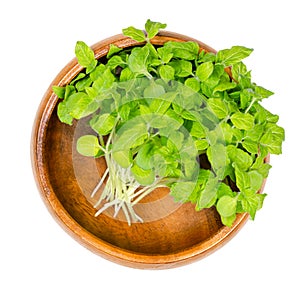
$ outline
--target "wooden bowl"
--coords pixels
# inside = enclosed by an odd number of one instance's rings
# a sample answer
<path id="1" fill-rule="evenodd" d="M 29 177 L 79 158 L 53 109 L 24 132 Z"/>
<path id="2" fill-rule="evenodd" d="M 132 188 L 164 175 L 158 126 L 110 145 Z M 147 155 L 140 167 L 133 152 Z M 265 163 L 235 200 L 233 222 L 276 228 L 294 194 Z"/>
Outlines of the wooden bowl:
<path id="1" fill-rule="evenodd" d="M 95 253 L 107 259 L 120 264 L 136 268 L 153 269 L 171 268 L 187 264 L 207 256 L 225 244 L 238 232 L 248 219 L 248 214 L 239 214 L 235 222 L 231 228 L 223 226 L 219 216 L 214 208 L 206 209 L 196 212 L 193 204 L 175 205 L 165 188 L 152 192 L 139 207 L 145 218 L 145 223 L 134 223 L 130 226 L 121 218 L 114 219 L 109 213 L 102 214 L 96 218 L 90 193 L 104 169 L 104 162 L 100 159 L 87 158 L 78 154 L 74 146 L 74 140 L 84 132 L 88 131 L 84 123 L 76 122 L 71 126 L 63 124 L 57 119 L 57 107 L 58 99 L 52 91 L 52 85 L 65 86 L 83 69 L 74 58 L 56 77 L 46 92 L 37 113 L 33 128 L 31 153 L 33 170 L 37 185 L 44 201 L 51 214 L 66 231 L 80 243 Z M 117 35 L 99 42 L 93 46 L 96 58 L 100 58 L 106 55 L 110 44 L 114 44 L 122 48 L 138 45 L 138 43 L 122 35 Z M 197 40 L 192 38 L 174 33 L 164 31 L 152 40 L 153 44 L 160 45 L 170 40 L 181 41 Z M 202 48 L 208 51 L 216 51 L 206 45 L 197 41 Z"/>

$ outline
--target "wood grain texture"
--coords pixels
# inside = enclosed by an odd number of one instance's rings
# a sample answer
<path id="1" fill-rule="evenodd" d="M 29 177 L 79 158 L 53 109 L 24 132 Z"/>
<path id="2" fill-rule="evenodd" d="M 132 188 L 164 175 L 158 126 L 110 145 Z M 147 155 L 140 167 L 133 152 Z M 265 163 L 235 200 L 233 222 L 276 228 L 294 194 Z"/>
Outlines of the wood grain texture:
<path id="1" fill-rule="evenodd" d="M 141 213 L 148 214 L 149 221 L 142 223 L 134 223 L 130 228 L 124 220 L 112 218 L 108 213 L 102 214 L 98 217 L 94 218 L 95 210 L 89 193 L 105 169 L 104 160 L 83 157 L 75 151 L 74 140 L 89 129 L 82 123 L 76 122 L 71 126 L 63 124 L 58 120 L 56 112 L 58 100 L 50 88 L 54 85 L 63 86 L 71 81 L 82 69 L 74 58 L 57 76 L 50 85 L 42 100 L 35 119 L 32 135 L 31 152 L 33 172 L 41 195 L 49 211 L 61 226 L 80 243 L 95 253 L 107 259 L 120 264 L 136 268 L 158 269 L 175 267 L 189 263 L 209 255 L 230 240 L 246 222 L 249 214 L 239 214 L 231 229 L 222 225 L 218 214 L 214 208 L 206 209 L 196 212 L 192 204 L 174 205 L 166 189 L 157 190 L 150 194 L 140 206 Z M 111 43 L 123 48 L 138 45 L 138 43 L 120 34 L 97 43 L 92 47 L 95 52 L 96 59 L 106 55 Z M 202 48 L 208 51 L 216 51 L 208 46 L 192 38 L 170 32 L 164 31 L 152 40 L 152 44 L 161 45 L 170 40 L 183 41 L 192 40 L 197 41 Z M 155 218 L 158 212 L 162 215 Z"/>

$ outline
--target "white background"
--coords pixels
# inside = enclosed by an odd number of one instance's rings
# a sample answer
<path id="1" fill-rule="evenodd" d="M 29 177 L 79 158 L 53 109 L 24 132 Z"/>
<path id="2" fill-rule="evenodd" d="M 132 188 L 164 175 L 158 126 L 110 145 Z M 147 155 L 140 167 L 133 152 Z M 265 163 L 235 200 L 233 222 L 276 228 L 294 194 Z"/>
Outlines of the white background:
<path id="1" fill-rule="evenodd" d="M 1 86 L 0 101 L 1 158 L 0 257 L 0 299 L 211 299 L 300 299 L 299 218 L 300 207 L 298 174 L 299 162 L 299 90 L 300 84 L 299 69 L 299 11 L 296 0 L 274 1 L 219 1 L 164 1 L 160 0 L 142 1 L 119 0 L 109 1 L 56 1 L 17 1 L 1 1 L 0 8 L 0 82 Z M 181 268 L 160 271 L 138 270 L 123 267 L 107 261 L 85 249 L 64 232 L 51 217 L 40 197 L 33 178 L 30 160 L 30 135 L 36 111 L 44 93 L 56 75 L 74 55 L 74 47 L 77 40 L 83 40 L 90 45 L 102 39 L 121 32 L 122 28 L 132 25 L 142 28 L 147 18 L 167 23 L 167 29 L 194 37 L 217 49 L 238 45 L 242 45 L 256 49 L 246 62 L 255 82 L 275 92 L 274 96 L 264 102 L 272 112 L 280 115 L 280 125 L 286 129 L 286 139 L 281 156 L 271 158 L 272 168 L 265 190 L 268 194 L 264 207 L 258 214 L 255 222 L 248 222 L 238 235 L 220 250 L 203 260 Z"/>

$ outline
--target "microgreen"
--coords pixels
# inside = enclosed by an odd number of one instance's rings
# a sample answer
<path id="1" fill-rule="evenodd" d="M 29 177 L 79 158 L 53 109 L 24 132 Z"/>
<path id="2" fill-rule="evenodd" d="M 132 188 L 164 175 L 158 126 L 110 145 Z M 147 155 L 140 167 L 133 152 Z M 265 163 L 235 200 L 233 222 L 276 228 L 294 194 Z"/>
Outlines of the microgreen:
<path id="1" fill-rule="evenodd" d="M 268 154 L 281 154 L 284 137 L 284 129 L 277 124 L 278 116 L 271 113 L 260 104 L 262 100 L 271 96 L 272 92 L 252 82 L 251 74 L 242 60 L 251 54 L 253 50 L 242 46 L 236 46 L 214 53 L 206 52 L 194 41 L 183 42 L 171 41 L 159 46 L 153 45 L 151 41 L 166 24 L 147 20 L 144 31 L 131 26 L 123 30 L 123 34 L 138 42 L 137 46 L 123 49 L 111 44 L 106 57 L 96 60 L 92 49 L 83 42 L 77 42 L 75 52 L 78 62 L 84 69 L 67 86 L 54 86 L 53 91 L 61 100 L 58 105 L 57 113 L 61 122 L 72 125 L 74 119 L 86 118 L 90 127 L 94 133 L 81 136 L 77 141 L 77 151 L 83 155 L 96 158 L 105 157 L 107 168 L 99 183 L 92 192 L 92 197 L 99 197 L 95 206 L 97 216 L 110 207 L 114 207 L 116 216 L 121 209 L 129 223 L 143 220 L 135 213 L 134 206 L 147 195 L 159 187 L 168 187 L 175 202 L 192 202 L 197 210 L 215 206 L 224 225 L 231 226 L 235 220 L 237 213 L 247 212 L 253 220 L 256 213 L 262 206 L 266 194 L 258 193 L 271 167 L 265 160 Z M 228 66 L 231 70 L 231 76 L 225 70 Z M 98 191 L 105 185 L 99 196 Z"/>

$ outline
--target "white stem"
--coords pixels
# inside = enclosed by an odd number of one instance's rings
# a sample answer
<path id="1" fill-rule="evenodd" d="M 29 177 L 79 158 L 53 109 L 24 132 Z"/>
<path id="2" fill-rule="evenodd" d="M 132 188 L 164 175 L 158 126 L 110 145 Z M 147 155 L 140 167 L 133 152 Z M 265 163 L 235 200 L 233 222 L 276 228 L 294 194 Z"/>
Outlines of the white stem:
<path id="1" fill-rule="evenodd" d="M 245 114 L 249 112 L 250 109 L 257 99 L 254 97 L 253 98 L 250 104 L 245 111 Z"/>
<path id="2" fill-rule="evenodd" d="M 118 214 L 121 208 L 124 204 L 124 202 L 123 201 L 119 202 L 117 205 L 116 203 L 115 212 L 113 216 L 115 218 Z"/>
<path id="3" fill-rule="evenodd" d="M 108 208 L 114 205 L 120 200 L 116 199 L 110 202 L 107 202 L 103 207 L 96 212 L 95 217 L 99 216 L 100 214 Z"/>
<path id="4" fill-rule="evenodd" d="M 94 208 L 97 208 L 106 197 L 108 199 L 109 197 L 108 196 L 110 192 L 111 191 L 107 192 L 108 190 L 109 185 L 107 184 L 104 189 L 99 199 L 94 206 Z"/>
<path id="5" fill-rule="evenodd" d="M 142 194 L 136 199 L 132 202 L 132 206 L 136 205 L 139 201 L 141 201 L 145 196 L 149 194 L 157 188 L 162 187 L 166 187 L 163 185 L 156 185 L 152 187 L 147 187 L 149 188 L 145 190 L 143 194 Z"/>
<path id="6" fill-rule="evenodd" d="M 107 139 L 104 158 L 105 157 L 107 168 L 98 184 L 91 193 L 91 197 L 94 197 L 101 187 L 106 179 L 106 183 L 98 201 L 94 206 L 94 208 L 98 208 L 104 199 L 108 201 L 96 212 L 95 216 L 98 216 L 110 207 L 114 206 L 114 217 L 116 217 L 121 209 L 122 209 L 129 226 L 132 222 L 143 222 L 143 219 L 135 213 L 133 206 L 137 204 L 142 199 L 156 188 L 166 186 L 162 184 L 161 179 L 157 179 L 153 184 L 141 188 L 140 190 L 136 191 L 141 186 L 131 174 L 131 166 L 127 168 L 123 168 L 115 162 L 109 149 L 111 143 L 113 143 L 114 135 L 114 128 Z"/>
<path id="7" fill-rule="evenodd" d="M 107 175 L 108 175 L 109 169 L 107 168 L 98 184 L 97 185 L 94 189 L 91 195 L 91 197 L 95 197 L 94 196 L 98 190 L 99 190 L 103 183 Z"/>
<path id="8" fill-rule="evenodd" d="M 131 204 L 132 203 L 126 203 L 128 209 L 130 213 L 133 220 L 133 221 L 137 222 L 138 221 L 143 222 L 143 219 L 136 214 Z"/>
<path id="9" fill-rule="evenodd" d="M 145 186 L 145 187 L 141 189 L 137 192 L 133 194 L 132 194 L 131 198 L 132 197 L 133 200 L 135 198 L 144 192 L 151 187 L 147 186 Z"/>
<path id="10" fill-rule="evenodd" d="M 126 218 L 128 225 L 131 226 L 131 219 L 128 213 L 128 211 L 125 204 L 124 206 L 123 204 L 122 208 Z"/>

